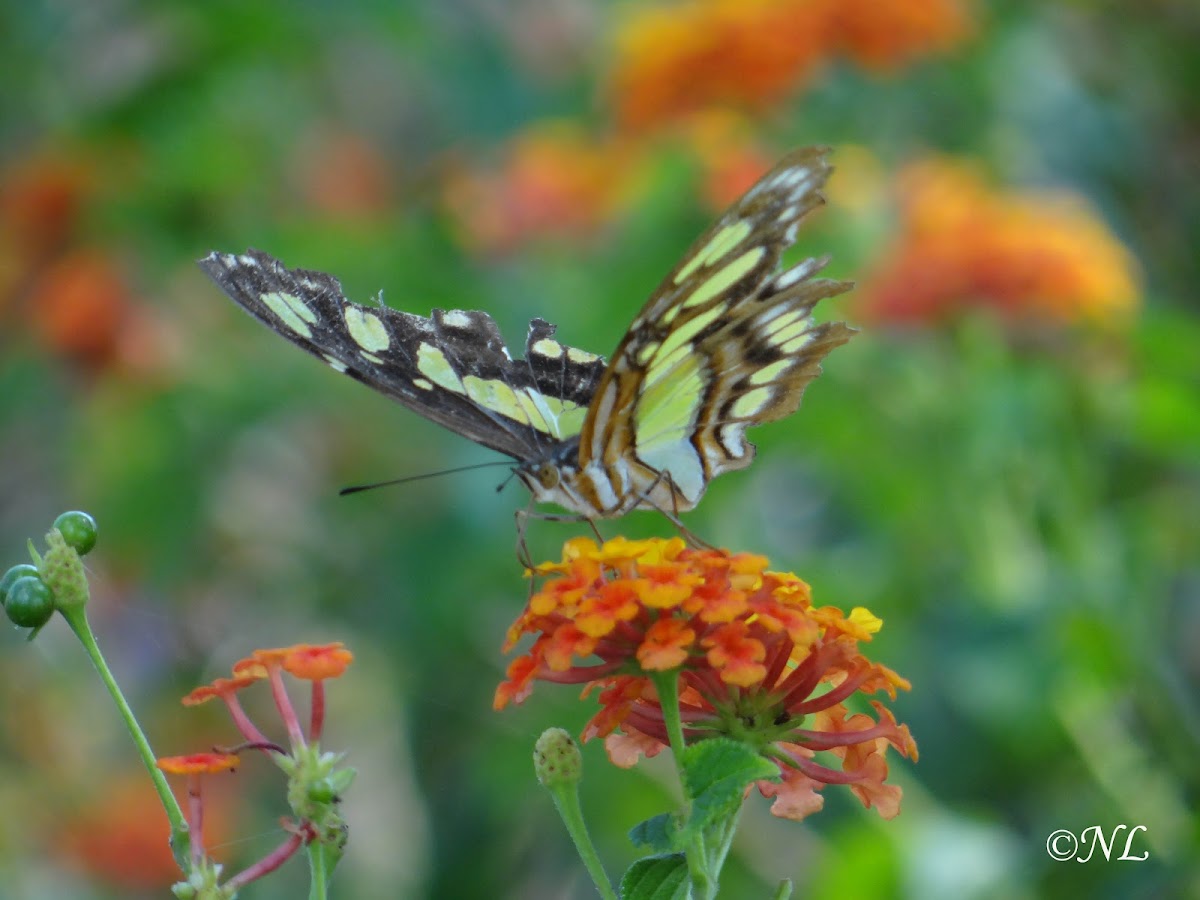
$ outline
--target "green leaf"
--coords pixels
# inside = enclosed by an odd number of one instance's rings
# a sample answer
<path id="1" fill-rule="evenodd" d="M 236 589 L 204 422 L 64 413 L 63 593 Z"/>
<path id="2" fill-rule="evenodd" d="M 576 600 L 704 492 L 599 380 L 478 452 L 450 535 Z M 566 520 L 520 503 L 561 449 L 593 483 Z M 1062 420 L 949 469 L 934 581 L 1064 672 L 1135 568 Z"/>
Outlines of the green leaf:
<path id="1" fill-rule="evenodd" d="M 693 834 L 739 809 L 746 788 L 756 780 L 779 780 L 779 770 L 775 765 L 744 744 L 725 738 L 715 738 L 699 742 L 687 748 L 683 756 L 683 764 L 687 779 L 687 791 L 692 800 L 692 814 L 686 828 Z"/>
<path id="2" fill-rule="evenodd" d="M 620 893 L 622 900 L 686 900 L 690 895 L 690 884 L 686 859 L 680 852 L 644 858 L 637 861 L 628 869 L 621 880 Z"/>
<path id="3" fill-rule="evenodd" d="M 660 852 L 670 852 L 681 848 L 678 840 L 679 824 L 675 815 L 670 813 L 661 813 L 636 825 L 628 832 L 629 839 L 635 846 L 648 848 Z"/>

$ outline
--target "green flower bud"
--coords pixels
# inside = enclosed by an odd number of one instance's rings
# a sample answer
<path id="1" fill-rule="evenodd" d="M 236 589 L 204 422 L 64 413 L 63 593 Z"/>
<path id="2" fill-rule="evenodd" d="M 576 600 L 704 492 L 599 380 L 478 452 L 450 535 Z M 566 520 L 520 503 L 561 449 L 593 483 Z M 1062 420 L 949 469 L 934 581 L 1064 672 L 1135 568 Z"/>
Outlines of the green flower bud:
<path id="1" fill-rule="evenodd" d="M 97 539 L 97 526 L 93 517 L 83 511 L 69 511 L 61 514 L 54 520 L 53 527 L 59 530 L 68 545 L 72 547 L 80 556 L 85 555 L 94 547 Z"/>
<path id="2" fill-rule="evenodd" d="M 8 592 L 5 608 L 7 616 L 15 625 L 25 628 L 39 628 L 47 622 L 55 610 L 55 597 L 51 589 L 39 578 L 33 575 L 24 575 L 14 581 Z"/>
<path id="3" fill-rule="evenodd" d="M 560 728 L 552 728 L 546 730 L 540 737 L 535 746 L 534 758 L 535 772 L 540 783 L 547 788 L 553 788 L 561 785 L 578 783 L 582 777 L 582 759 L 579 747 L 568 732 Z"/>
<path id="4" fill-rule="evenodd" d="M 39 573 L 36 566 L 27 563 L 16 565 L 7 570 L 0 580 L 0 605 L 6 603 L 8 594 L 13 584 L 21 577 L 30 576 L 38 577 Z"/>

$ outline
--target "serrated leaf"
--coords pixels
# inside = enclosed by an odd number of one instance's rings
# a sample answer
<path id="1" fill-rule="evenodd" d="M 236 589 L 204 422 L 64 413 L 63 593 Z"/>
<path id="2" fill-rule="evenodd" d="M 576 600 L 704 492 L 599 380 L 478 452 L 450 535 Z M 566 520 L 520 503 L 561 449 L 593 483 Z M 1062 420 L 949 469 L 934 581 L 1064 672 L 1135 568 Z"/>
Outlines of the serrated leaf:
<path id="1" fill-rule="evenodd" d="M 686 859 L 681 852 L 644 858 L 637 861 L 627 870 L 621 880 L 620 893 L 622 900 L 687 900 L 690 895 L 690 884 Z"/>
<path id="2" fill-rule="evenodd" d="M 677 838 L 679 827 L 674 815 L 669 813 L 663 813 L 646 820 L 634 826 L 628 833 L 630 841 L 636 846 L 645 847 L 658 852 L 667 852 L 679 849 Z"/>
<path id="3" fill-rule="evenodd" d="M 758 780 L 779 780 L 778 767 L 744 744 L 725 738 L 715 738 L 696 743 L 685 750 L 683 758 L 688 794 L 692 799 L 692 812 L 686 830 L 693 834 L 737 810 L 747 787 Z"/>

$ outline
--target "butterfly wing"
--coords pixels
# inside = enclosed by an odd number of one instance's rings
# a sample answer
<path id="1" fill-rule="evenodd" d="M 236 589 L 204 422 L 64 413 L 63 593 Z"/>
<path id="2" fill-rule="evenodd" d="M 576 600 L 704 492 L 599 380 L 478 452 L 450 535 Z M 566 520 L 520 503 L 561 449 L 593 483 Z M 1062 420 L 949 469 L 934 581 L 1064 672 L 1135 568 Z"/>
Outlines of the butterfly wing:
<path id="1" fill-rule="evenodd" d="M 826 260 L 808 259 L 779 272 L 783 251 L 794 242 L 799 220 L 824 201 L 819 191 L 831 172 L 825 147 L 794 150 L 762 178 L 701 237 L 655 291 L 619 345 L 596 390 L 580 439 L 580 469 L 598 466 L 608 473 L 608 482 L 646 491 L 648 478 L 669 479 L 677 509 L 695 505 L 713 476 L 749 465 L 755 448 L 744 437 L 745 428 L 786 416 L 798 407 L 805 387 L 820 371 L 820 360 L 855 332 L 844 323 L 814 324 L 810 314 L 818 301 L 849 289 L 849 283 L 814 277 Z"/>
<path id="2" fill-rule="evenodd" d="M 550 457 L 563 441 L 577 436 L 605 364 L 602 358 L 561 344 L 553 339 L 554 326 L 538 318 L 530 322 L 525 359 L 512 359 L 493 320 L 482 311 L 434 310 L 429 319 L 383 306 L 368 307 L 347 300 L 337 279 L 324 273 L 289 268 L 264 252 L 252 250 L 243 255 L 212 253 L 198 264 L 240 307 L 284 337 L 330 365 L 444 427 L 523 462 Z"/>

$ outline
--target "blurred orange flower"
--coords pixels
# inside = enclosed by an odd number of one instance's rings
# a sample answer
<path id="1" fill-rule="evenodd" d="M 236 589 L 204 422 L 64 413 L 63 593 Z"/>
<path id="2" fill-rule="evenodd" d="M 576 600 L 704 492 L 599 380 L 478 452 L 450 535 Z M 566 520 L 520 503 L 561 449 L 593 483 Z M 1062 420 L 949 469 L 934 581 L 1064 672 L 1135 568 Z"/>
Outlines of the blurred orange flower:
<path id="1" fill-rule="evenodd" d="M 55 839 L 49 843 L 74 866 L 107 885 L 127 890 L 159 890 L 179 878 L 179 869 L 168 846 L 169 824 L 156 793 L 143 773 L 111 781 L 103 791 L 73 814 L 57 821 Z M 233 814 L 233 791 L 225 789 L 211 789 L 207 792 L 204 826 L 206 846 L 222 846 L 230 839 Z"/>
<path id="2" fill-rule="evenodd" d="M 960 44 L 971 32 L 971 23 L 961 0 L 815 0 L 826 11 L 826 37 L 832 49 L 845 54 L 862 67 L 878 71 L 895 69 L 922 55 L 946 51 Z"/>
<path id="3" fill-rule="evenodd" d="M 617 29 L 615 61 L 609 89 L 618 122 L 627 128 L 646 129 L 699 109 L 725 107 L 757 111 L 776 104 L 802 86 L 816 67 L 840 52 L 871 69 L 892 68 L 924 53 L 942 51 L 959 43 L 969 31 L 968 17 L 959 0 L 685 0 L 666 6 L 635 8 Z"/>
<path id="4" fill-rule="evenodd" d="M 624 143 L 610 139 L 598 139 L 567 123 L 544 123 L 525 131 L 510 143 L 500 169 L 491 172 L 459 166 L 444 183 L 443 198 L 465 243 L 480 252 L 505 253 L 532 239 L 566 236 L 576 238 L 588 236 L 605 224 L 625 200 L 632 177 L 634 156 Z"/>
<path id="5" fill-rule="evenodd" d="M 0 243 L 13 245 L 19 255 L 27 260 L 37 260 L 58 249 L 72 237 L 84 202 L 92 186 L 93 177 L 90 166 L 81 160 L 53 154 L 39 154 L 20 160 L 8 166 L 0 175 Z"/>
<path id="6" fill-rule="evenodd" d="M 49 349 L 94 367 L 102 367 L 113 362 L 119 356 L 123 329 L 135 313 L 132 291 L 123 273 L 112 258 L 101 250 L 88 248 L 73 251 L 61 257 L 41 272 L 27 299 L 30 320 L 35 333 Z"/>
<path id="7" fill-rule="evenodd" d="M 698 158 L 702 169 L 702 193 L 706 206 L 715 211 L 723 211 L 746 192 L 762 174 L 769 170 L 778 155 L 759 139 L 751 122 L 745 117 L 730 110 L 710 108 L 687 117 L 677 129 Z"/>
<path id="8" fill-rule="evenodd" d="M 1133 257 L 1081 198 L 1064 192 L 1005 192 L 994 190 L 970 164 L 940 157 L 911 165 L 899 175 L 900 234 L 858 291 L 864 314 L 882 321 L 928 321 L 972 307 L 988 307 L 1013 320 L 1042 317 L 1060 320 L 1092 319 L 1105 320 L 1129 314 L 1139 304 L 1138 267 Z"/>
<path id="9" fill-rule="evenodd" d="M 797 87 L 823 56 L 824 3 L 771 0 L 687 0 L 667 6 L 633 7 L 616 34 L 616 56 L 609 90 L 619 124 L 640 130 L 706 107 L 762 108 L 777 102 Z"/>
<path id="10" fill-rule="evenodd" d="M 299 194 L 315 214 L 344 220 L 373 219 L 390 212 L 395 201 L 395 183 L 392 164 L 375 143 L 361 135 L 330 130 L 315 133 L 299 145 L 298 155 L 293 163 Z"/>

